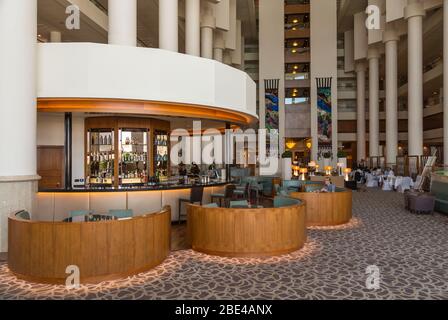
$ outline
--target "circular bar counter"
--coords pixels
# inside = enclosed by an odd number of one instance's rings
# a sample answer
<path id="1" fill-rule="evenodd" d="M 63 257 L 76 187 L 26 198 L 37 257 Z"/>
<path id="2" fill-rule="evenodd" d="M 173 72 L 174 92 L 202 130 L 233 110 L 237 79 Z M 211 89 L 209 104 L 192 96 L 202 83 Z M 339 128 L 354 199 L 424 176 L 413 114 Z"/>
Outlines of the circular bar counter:
<path id="1" fill-rule="evenodd" d="M 337 191 L 332 193 L 311 192 L 307 193 L 303 192 L 294 192 L 290 194 L 290 197 L 304 201 L 306 205 L 307 226 L 334 226 L 348 223 L 352 217 L 352 191 L 345 189 L 337 189 Z"/>
<path id="2" fill-rule="evenodd" d="M 302 248 L 307 239 L 306 228 L 305 203 L 299 203 L 279 208 L 245 209 L 209 208 L 190 204 L 187 209 L 188 217 L 188 241 L 193 250 L 207 254 L 228 257 L 259 257 L 283 255 L 296 251 Z"/>
<path id="3" fill-rule="evenodd" d="M 143 215 L 129 219 L 91 222 L 46 222 L 25 220 L 13 214 L 9 218 L 9 241 L 8 264 L 10 270 L 18 277 L 28 281 L 43 283 L 64 284 L 69 274 L 65 273 L 68 266 L 76 266 L 80 269 L 80 283 L 93 283 L 125 277 L 146 271 L 162 263 L 169 256 L 170 248 L 171 209 L 169 206 L 156 213 Z"/>

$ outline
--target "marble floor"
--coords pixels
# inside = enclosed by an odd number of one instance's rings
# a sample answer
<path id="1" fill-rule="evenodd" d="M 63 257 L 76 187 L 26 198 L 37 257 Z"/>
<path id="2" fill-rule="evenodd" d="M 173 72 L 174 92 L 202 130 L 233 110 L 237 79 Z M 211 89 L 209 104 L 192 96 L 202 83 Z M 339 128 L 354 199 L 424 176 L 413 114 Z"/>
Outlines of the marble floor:
<path id="1" fill-rule="evenodd" d="M 244 259 L 212 257 L 184 249 L 185 226 L 174 226 L 173 231 L 173 252 L 163 264 L 151 271 L 125 279 L 93 285 L 83 285 L 79 289 L 69 290 L 62 286 L 34 284 L 16 279 L 9 271 L 5 261 L 0 260 L 0 299 L 231 299 L 281 299 L 285 300 L 302 299 L 448 299 L 448 217 L 440 214 L 426 215 L 415 215 L 404 211 L 402 194 L 371 190 L 354 194 L 353 208 L 354 218 L 348 225 L 330 228 L 310 228 L 308 234 L 308 242 L 302 250 L 286 256 L 266 259 Z M 379 270 L 379 289 L 369 288 L 365 283 L 372 284 L 370 270 Z"/>

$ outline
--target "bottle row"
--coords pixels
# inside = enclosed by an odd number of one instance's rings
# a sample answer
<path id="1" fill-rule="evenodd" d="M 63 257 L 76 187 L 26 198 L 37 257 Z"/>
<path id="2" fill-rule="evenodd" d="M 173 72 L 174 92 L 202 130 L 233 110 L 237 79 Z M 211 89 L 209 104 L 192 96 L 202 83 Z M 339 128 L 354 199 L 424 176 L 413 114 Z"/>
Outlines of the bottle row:
<path id="1" fill-rule="evenodd" d="M 110 161 L 115 159 L 115 155 L 114 153 L 102 152 L 94 152 L 90 154 L 90 158 L 91 162 L 95 162 Z"/>
<path id="2" fill-rule="evenodd" d="M 145 162 L 147 159 L 147 153 L 133 153 L 125 152 L 127 153 L 122 153 L 122 157 L 121 158 L 123 162 Z"/>
<path id="3" fill-rule="evenodd" d="M 159 146 L 168 146 L 168 136 L 166 135 L 157 135 L 154 141 L 154 145 Z"/>
<path id="4" fill-rule="evenodd" d="M 92 145 L 111 145 L 113 144 L 113 140 L 112 133 L 92 133 L 91 141 Z"/>

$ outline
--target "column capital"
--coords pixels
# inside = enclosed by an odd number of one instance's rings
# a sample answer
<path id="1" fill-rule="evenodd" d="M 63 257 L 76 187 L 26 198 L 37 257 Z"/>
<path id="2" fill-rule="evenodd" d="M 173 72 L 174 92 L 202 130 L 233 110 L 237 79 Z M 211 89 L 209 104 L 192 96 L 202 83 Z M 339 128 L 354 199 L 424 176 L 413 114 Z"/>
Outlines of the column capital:
<path id="1" fill-rule="evenodd" d="M 405 7 L 404 12 L 404 17 L 406 20 L 410 18 L 415 17 L 422 16 L 422 17 L 426 15 L 424 8 L 423 3 L 419 1 L 411 1 L 413 0 L 409 1 L 407 6 Z"/>
<path id="2" fill-rule="evenodd" d="M 206 16 L 202 16 L 201 21 L 201 28 L 208 28 L 215 29 L 216 27 L 216 21 L 214 17 L 210 15 L 204 15 Z"/>
<path id="3" fill-rule="evenodd" d="M 399 36 L 395 29 L 391 29 L 387 30 L 387 28 L 383 33 L 383 43 L 386 43 L 392 41 L 399 41 Z"/>
<path id="4" fill-rule="evenodd" d="M 379 59 L 380 58 L 380 54 L 378 49 L 374 47 L 368 49 L 367 60 L 375 59 Z"/>

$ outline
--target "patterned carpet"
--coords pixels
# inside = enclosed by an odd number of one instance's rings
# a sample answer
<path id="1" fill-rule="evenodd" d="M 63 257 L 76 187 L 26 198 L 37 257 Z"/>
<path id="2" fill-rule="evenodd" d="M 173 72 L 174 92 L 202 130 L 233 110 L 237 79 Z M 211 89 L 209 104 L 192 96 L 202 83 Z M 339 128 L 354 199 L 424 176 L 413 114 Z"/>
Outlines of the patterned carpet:
<path id="1" fill-rule="evenodd" d="M 333 228 L 313 228 L 309 230 L 309 240 L 304 249 L 291 255 L 268 259 L 227 259 L 207 256 L 187 250 L 173 252 L 163 265 L 149 272 L 119 281 L 107 282 L 97 285 L 82 286 L 78 289 L 68 291 L 64 286 L 38 285 L 18 280 L 9 273 L 6 262 L 0 262 L 0 299 L 190 299 L 398 299 L 448 299 L 448 217 L 438 214 L 417 216 L 402 210 L 402 195 L 373 190 L 363 193 L 354 193 L 354 218 L 349 225 Z M 370 265 L 377 265 L 381 271 L 380 290 L 370 290 L 366 288 L 366 268 Z"/>

